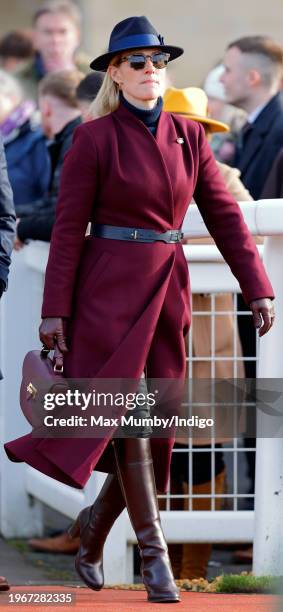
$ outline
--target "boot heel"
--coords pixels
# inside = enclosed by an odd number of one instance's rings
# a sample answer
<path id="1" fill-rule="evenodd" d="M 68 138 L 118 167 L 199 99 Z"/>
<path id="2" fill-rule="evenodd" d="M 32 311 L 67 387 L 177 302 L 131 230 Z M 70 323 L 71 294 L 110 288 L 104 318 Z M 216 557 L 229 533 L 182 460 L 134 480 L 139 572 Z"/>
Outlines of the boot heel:
<path id="1" fill-rule="evenodd" d="M 68 533 L 71 538 L 75 538 L 79 536 L 80 534 L 80 524 L 79 515 L 76 520 L 73 524 L 68 530 Z"/>

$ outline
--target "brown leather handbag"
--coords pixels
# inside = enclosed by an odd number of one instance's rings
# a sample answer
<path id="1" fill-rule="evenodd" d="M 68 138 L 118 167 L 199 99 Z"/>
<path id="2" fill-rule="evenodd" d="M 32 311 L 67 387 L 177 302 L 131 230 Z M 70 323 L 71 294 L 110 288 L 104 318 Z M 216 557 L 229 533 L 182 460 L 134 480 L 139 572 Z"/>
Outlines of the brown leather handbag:
<path id="1" fill-rule="evenodd" d="M 20 403 L 23 414 L 28 421 L 34 428 L 38 426 L 42 425 L 41 412 L 38 408 L 41 408 L 43 394 L 47 392 L 50 393 L 65 393 L 69 387 L 67 379 L 64 376 L 63 367 L 58 369 L 49 355 L 50 350 L 44 347 L 40 350 L 33 350 L 28 352 L 25 357 L 22 368 L 22 379 L 20 391 Z"/>

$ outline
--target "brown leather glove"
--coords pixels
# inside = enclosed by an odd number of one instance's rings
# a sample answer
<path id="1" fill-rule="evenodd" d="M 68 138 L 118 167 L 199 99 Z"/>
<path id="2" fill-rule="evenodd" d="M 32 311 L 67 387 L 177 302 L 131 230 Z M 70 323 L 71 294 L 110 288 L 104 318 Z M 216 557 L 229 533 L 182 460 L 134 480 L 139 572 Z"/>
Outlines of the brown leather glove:
<path id="1" fill-rule="evenodd" d="M 261 337 L 269 331 L 273 324 L 275 317 L 274 306 L 272 300 L 269 298 L 259 298 L 261 299 L 254 300 L 250 303 L 250 307 L 252 311 L 253 317 L 254 326 L 259 329 L 259 336 Z"/>
<path id="2" fill-rule="evenodd" d="M 39 328 L 39 335 L 40 339 L 44 346 L 51 350 L 54 349 L 54 358 L 56 366 L 59 370 L 63 365 L 63 354 L 68 351 L 66 344 L 66 330 L 67 322 L 65 319 L 58 317 L 48 317 L 43 319 Z"/>

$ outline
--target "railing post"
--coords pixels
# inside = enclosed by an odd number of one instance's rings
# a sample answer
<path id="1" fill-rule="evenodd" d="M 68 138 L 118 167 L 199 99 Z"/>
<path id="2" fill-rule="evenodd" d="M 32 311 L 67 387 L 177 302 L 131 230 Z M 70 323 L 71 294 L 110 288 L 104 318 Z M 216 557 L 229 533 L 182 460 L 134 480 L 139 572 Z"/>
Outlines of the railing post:
<path id="1" fill-rule="evenodd" d="M 277 436 L 272 438 L 264 437 L 257 438 L 255 498 L 255 521 L 253 570 L 256 575 L 283 575 L 283 439 L 283 431 L 281 426 L 281 431 L 277 431 Z M 273 328 L 260 342 L 259 369 L 258 378 L 283 378 L 282 340 L 283 336 L 283 289 L 282 272 L 283 250 L 283 236 L 273 236 L 265 239 L 264 256 L 264 262 L 276 296 L 276 310 L 277 316 Z M 272 416 L 263 414 L 259 410 L 258 421 L 259 431 L 270 431 Z"/>

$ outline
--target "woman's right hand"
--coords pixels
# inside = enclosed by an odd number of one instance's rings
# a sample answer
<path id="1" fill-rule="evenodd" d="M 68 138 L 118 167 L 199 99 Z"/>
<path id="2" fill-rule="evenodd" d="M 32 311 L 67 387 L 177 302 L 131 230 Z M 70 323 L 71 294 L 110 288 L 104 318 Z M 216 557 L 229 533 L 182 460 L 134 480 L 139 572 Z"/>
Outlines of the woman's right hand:
<path id="1" fill-rule="evenodd" d="M 43 319 L 39 328 L 39 336 L 41 341 L 44 346 L 51 350 L 55 348 L 54 357 L 55 363 L 57 368 L 61 368 L 63 365 L 63 354 L 68 351 L 66 344 L 66 339 L 65 334 L 67 321 L 62 318 L 58 317 L 48 317 Z"/>

